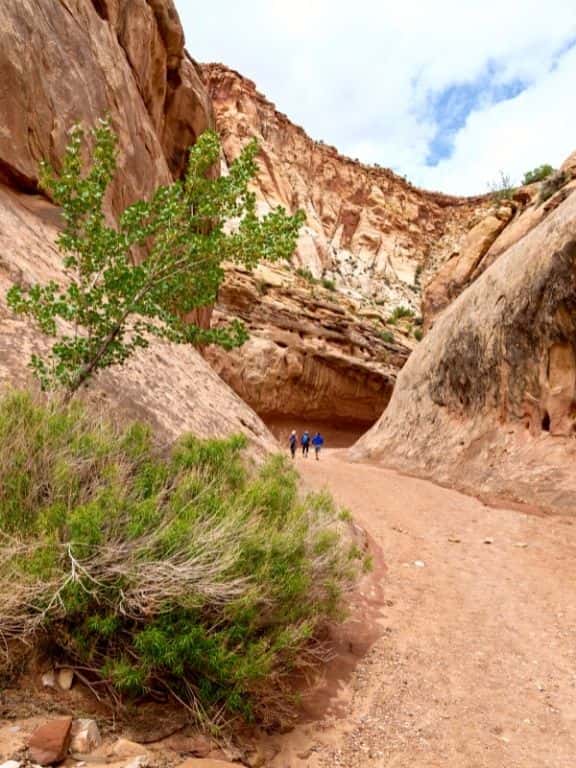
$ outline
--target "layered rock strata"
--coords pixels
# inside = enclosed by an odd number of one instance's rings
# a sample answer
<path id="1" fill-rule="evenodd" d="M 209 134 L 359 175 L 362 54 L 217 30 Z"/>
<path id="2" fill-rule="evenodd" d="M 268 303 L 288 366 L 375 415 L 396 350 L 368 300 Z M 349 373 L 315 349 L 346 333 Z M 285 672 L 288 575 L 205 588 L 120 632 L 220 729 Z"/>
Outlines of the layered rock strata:
<path id="1" fill-rule="evenodd" d="M 437 315 L 469 285 L 473 282 L 510 247 L 518 242 L 560 205 L 576 188 L 576 158 L 572 154 L 559 170 L 546 180 L 516 189 L 509 199 L 494 203 L 491 210 L 474 225 L 462 238 L 456 249 L 440 267 L 423 288 L 422 307 L 425 328 L 429 328 Z"/>
<path id="2" fill-rule="evenodd" d="M 434 270 L 456 247 L 462 233 L 478 215 L 478 208 L 487 205 L 486 197 L 460 198 L 419 190 L 388 169 L 365 165 L 339 154 L 335 148 L 313 140 L 299 127 L 295 125 L 258 91 L 254 83 L 219 63 L 202 66 L 208 88 L 213 100 L 217 126 L 222 138 L 227 160 L 234 158 L 251 138 L 257 138 L 261 147 L 260 172 L 254 188 L 263 211 L 280 204 L 289 211 L 304 210 L 307 218 L 295 256 L 294 266 L 308 269 L 316 279 L 323 276 L 335 280 L 338 289 L 356 296 L 386 301 L 389 312 L 401 303 L 419 311 L 419 278 L 422 270 Z"/>
<path id="3" fill-rule="evenodd" d="M 292 417 L 298 421 L 307 419 L 334 425 L 368 427 L 377 419 L 390 398 L 397 374 L 415 343 L 408 333 L 386 330 L 387 315 L 377 304 L 369 308 L 318 284 L 312 284 L 285 268 L 261 266 L 253 276 L 237 269 L 229 271 L 213 318 L 215 324 L 234 317 L 243 320 L 250 330 L 250 339 L 242 348 L 231 352 L 210 347 L 205 355 L 225 381 L 268 422 L 281 417 Z"/>
<path id="4" fill-rule="evenodd" d="M 285 272 L 281 285 L 268 286 L 266 296 L 261 295 L 258 280 L 231 275 L 220 299 L 217 317 L 241 317 L 250 328 L 253 338 L 240 352 L 211 351 L 207 355 L 222 377 L 260 413 L 271 419 L 282 415 L 366 425 L 375 420 L 387 402 L 397 374 L 414 342 L 413 332 L 401 335 L 391 326 L 385 331 L 386 320 L 400 305 L 420 315 L 420 283 L 458 249 L 463 234 L 490 208 L 486 197 L 458 198 L 419 190 L 387 169 L 363 165 L 338 153 L 336 149 L 311 139 L 257 91 L 255 84 L 220 64 L 202 65 L 225 151 L 225 162 L 230 162 L 250 139 L 256 137 L 261 147 L 260 170 L 254 188 L 261 212 L 280 205 L 291 212 L 302 208 L 307 217 L 290 270 L 316 283 L 316 299 L 306 289 L 306 282 Z M 393 337 L 390 350 L 380 336 Z M 373 314 L 379 333 L 366 320 Z M 322 281 L 336 290 L 321 291 Z M 320 294 L 325 305 L 317 305 Z"/>

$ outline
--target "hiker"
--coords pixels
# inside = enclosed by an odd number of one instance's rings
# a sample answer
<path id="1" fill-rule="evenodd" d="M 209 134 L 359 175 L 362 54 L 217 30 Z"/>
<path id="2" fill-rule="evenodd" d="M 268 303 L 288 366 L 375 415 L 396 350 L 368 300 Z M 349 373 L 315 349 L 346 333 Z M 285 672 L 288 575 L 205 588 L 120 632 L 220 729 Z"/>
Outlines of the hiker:
<path id="1" fill-rule="evenodd" d="M 308 431 L 306 430 L 301 437 L 302 453 L 304 457 L 308 457 L 309 448 L 310 444 L 310 436 Z"/>
<path id="2" fill-rule="evenodd" d="M 319 460 L 319 455 L 321 448 L 324 443 L 324 439 L 320 433 L 316 431 L 316 433 L 312 439 L 312 443 L 314 447 L 315 452 L 316 460 Z"/>
<path id="3" fill-rule="evenodd" d="M 293 460 L 295 457 L 296 450 L 297 444 L 297 434 L 295 430 L 292 430 L 292 431 L 289 437 L 289 442 L 290 452 Z"/>

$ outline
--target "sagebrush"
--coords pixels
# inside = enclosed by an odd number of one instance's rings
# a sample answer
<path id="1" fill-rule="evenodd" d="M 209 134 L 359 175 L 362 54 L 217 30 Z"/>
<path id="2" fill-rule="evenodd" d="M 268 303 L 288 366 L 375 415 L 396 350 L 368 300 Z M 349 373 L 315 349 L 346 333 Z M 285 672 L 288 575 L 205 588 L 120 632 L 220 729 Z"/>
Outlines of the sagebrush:
<path id="1" fill-rule="evenodd" d="M 5 651 L 0 667 L 9 668 L 12 649 L 23 643 L 46 646 L 54 660 L 79 667 L 98 691 L 106 691 L 116 702 L 165 692 L 200 716 L 221 713 L 261 719 L 290 703 L 284 679 L 318 653 L 317 633 L 326 622 L 341 615 L 343 594 L 353 583 L 364 556 L 346 533 L 349 525 L 326 494 L 298 495 L 297 476 L 282 456 L 273 456 L 257 469 L 245 456 L 246 439 L 239 436 L 217 441 L 184 436 L 168 454 L 156 448 L 149 429 L 138 422 L 117 429 L 79 407 L 37 403 L 27 394 L 13 393 L 0 400 L 0 644 Z"/>

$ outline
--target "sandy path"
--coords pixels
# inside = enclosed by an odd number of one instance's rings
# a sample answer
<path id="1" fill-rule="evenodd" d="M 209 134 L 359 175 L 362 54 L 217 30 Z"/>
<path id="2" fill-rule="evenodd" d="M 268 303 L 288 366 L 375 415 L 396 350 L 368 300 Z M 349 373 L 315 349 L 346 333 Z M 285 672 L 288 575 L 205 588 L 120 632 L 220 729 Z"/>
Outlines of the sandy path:
<path id="1" fill-rule="evenodd" d="M 389 568 L 383 583 L 386 602 L 382 617 L 384 632 L 355 673 L 346 713 L 306 727 L 287 737 L 273 766 L 379 766 L 393 768 L 570 768 L 576 765 L 576 532 L 570 519 L 540 517 L 516 511 L 489 508 L 473 498 L 380 468 L 348 463 L 340 451 L 326 452 L 320 462 L 297 460 L 305 482 L 316 488 L 328 486 L 340 504 L 347 506 L 381 546 Z"/>

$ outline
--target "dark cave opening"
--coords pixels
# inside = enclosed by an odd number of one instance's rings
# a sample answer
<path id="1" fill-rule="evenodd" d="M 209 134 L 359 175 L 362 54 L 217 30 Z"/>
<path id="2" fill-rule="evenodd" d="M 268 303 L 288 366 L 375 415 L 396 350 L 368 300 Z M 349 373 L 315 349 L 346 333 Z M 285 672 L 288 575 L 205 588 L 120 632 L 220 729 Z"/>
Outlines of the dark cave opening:
<path id="1" fill-rule="evenodd" d="M 324 436 L 326 448 L 349 448 L 369 429 L 373 426 L 373 422 L 336 422 L 332 420 L 328 421 L 311 417 L 290 417 L 261 414 L 261 417 L 281 446 L 288 446 L 288 438 L 293 428 L 299 436 L 306 430 L 313 434 L 318 431 Z"/>

